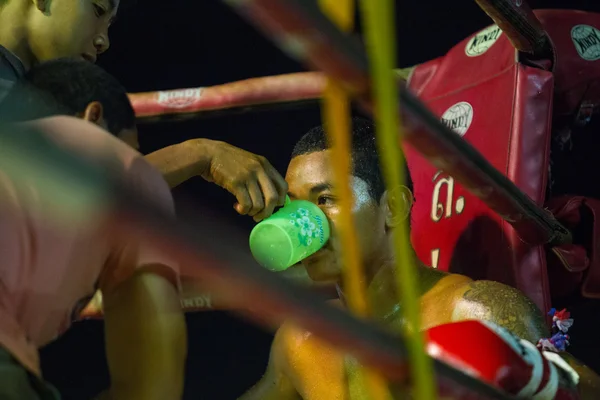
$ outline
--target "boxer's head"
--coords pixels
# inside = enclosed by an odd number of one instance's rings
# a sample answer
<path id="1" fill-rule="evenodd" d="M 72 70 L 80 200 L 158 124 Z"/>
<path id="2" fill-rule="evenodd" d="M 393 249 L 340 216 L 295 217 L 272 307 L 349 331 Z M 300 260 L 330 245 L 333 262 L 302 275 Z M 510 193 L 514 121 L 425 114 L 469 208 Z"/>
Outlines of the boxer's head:
<path id="1" fill-rule="evenodd" d="M 33 64 L 61 57 L 75 57 L 94 62 L 98 55 L 106 51 L 110 46 L 108 34 L 108 29 L 116 16 L 121 0 L 0 0 L 0 11 L 4 24 L 10 23 L 16 36 L 24 40 L 17 46 L 8 46 L 28 64 Z"/>
<path id="2" fill-rule="evenodd" d="M 362 259 L 364 266 L 373 270 L 378 268 L 389 259 L 392 259 L 389 235 L 393 228 L 409 217 L 412 203 L 412 182 L 406 168 L 407 186 L 396 188 L 390 192 L 386 190 L 380 167 L 373 124 L 367 120 L 354 118 L 352 129 L 352 174 L 351 188 L 354 198 L 353 213 Z M 338 280 L 341 272 L 341 258 L 339 233 L 335 231 L 339 223 L 340 203 L 340 191 L 334 184 L 333 159 L 323 127 L 316 127 L 303 136 L 295 146 L 286 176 L 291 198 L 307 200 L 317 204 L 328 217 L 332 229 L 331 238 L 324 248 L 302 262 L 313 280 Z M 391 211 L 393 206 L 397 210 L 398 218 L 393 218 Z"/>
<path id="3" fill-rule="evenodd" d="M 31 69 L 11 90 L 2 103 L 3 115 L 14 121 L 16 116 L 19 121 L 36 119 L 56 115 L 65 115 L 76 116 L 98 125 L 120 138 L 133 147 L 138 148 L 135 114 L 124 88 L 117 80 L 100 67 L 85 61 L 73 59 L 57 59 L 40 64 Z"/>

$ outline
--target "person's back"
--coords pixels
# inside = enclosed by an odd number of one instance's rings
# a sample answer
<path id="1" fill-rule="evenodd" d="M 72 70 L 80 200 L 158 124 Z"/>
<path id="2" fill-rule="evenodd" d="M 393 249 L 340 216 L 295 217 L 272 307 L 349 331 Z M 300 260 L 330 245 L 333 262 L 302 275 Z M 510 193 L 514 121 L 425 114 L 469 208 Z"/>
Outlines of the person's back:
<path id="1" fill-rule="evenodd" d="M 21 181 L 18 186 L 0 171 L 0 251 L 2 258 L 0 265 L 0 344 L 7 349 L 23 364 L 38 374 L 37 349 L 49 343 L 67 328 L 77 303 L 93 293 L 96 282 L 110 253 L 110 245 L 101 237 L 96 220 L 85 226 L 60 226 L 49 220 L 44 202 L 35 201 L 42 196 L 36 187 Z"/>
<path id="2" fill-rule="evenodd" d="M 175 288 L 178 283 L 177 269 L 171 260 L 139 243 L 108 232 L 101 207 L 96 214 L 79 221 L 56 221 L 44 201 L 41 189 L 31 182 L 13 180 L 0 171 L 0 305 L 0 348 L 4 348 L 34 375 L 40 376 L 37 349 L 53 340 L 68 328 L 72 319 L 99 287 L 109 294 L 118 291 L 128 279 L 150 267 L 154 276 L 158 273 L 169 282 L 164 288 L 172 293 L 173 307 L 173 322 L 181 318 Z M 167 185 L 159 173 L 148 164 L 139 153 L 108 133 L 89 123 L 71 117 L 52 117 L 27 124 L 37 128 L 41 128 L 46 136 L 59 145 L 95 163 L 103 163 L 109 156 L 128 184 L 146 195 L 165 211 L 173 213 L 173 202 Z M 109 323 L 116 332 L 121 329 L 107 311 L 107 349 L 111 368 L 110 342 Z M 0 377 L 0 398 L 13 398 L 4 396 L 6 384 Z M 181 359 L 181 365 L 175 367 L 182 375 L 183 359 L 179 353 L 174 359 Z M 114 308 L 128 308 L 127 304 L 115 304 Z M 170 298 L 169 293 L 154 293 Z M 182 348 L 174 347 L 176 354 Z"/>

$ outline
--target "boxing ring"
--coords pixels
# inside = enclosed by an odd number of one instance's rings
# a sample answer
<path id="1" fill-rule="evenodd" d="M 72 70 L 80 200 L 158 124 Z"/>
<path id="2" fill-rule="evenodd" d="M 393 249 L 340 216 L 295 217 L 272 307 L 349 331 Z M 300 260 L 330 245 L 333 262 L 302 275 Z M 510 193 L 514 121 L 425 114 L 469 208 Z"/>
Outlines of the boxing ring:
<path id="1" fill-rule="evenodd" d="M 139 121 L 216 116 L 231 112 L 249 112 L 323 102 L 323 118 L 333 144 L 336 178 L 348 195 L 343 210 L 343 241 L 347 263 L 344 279 L 352 295 L 349 307 L 357 318 L 327 305 L 313 293 L 298 287 L 259 267 L 247 252 L 231 250 L 246 248 L 247 239 L 234 228 L 212 220 L 209 213 L 190 207 L 181 207 L 178 221 L 173 221 L 108 173 L 64 152 L 38 135 L 0 135 L 0 166 L 16 177 L 20 174 L 38 175 L 39 169 L 50 170 L 58 177 L 71 177 L 52 184 L 45 182 L 49 195 L 47 200 L 71 218 L 83 218 L 100 204 L 113 204 L 111 219 L 116 233 L 142 235 L 183 265 L 195 267 L 181 272 L 187 278 L 201 278 L 211 290 L 223 293 L 226 304 L 260 323 L 269 323 L 289 319 L 357 357 L 369 369 L 365 372 L 373 399 L 391 399 L 383 380 L 414 384 L 417 399 L 434 399 L 438 393 L 461 399 L 508 399 L 512 397 L 473 377 L 425 354 L 423 334 L 404 331 L 405 341 L 369 323 L 369 311 L 357 259 L 350 207 L 351 194 L 346 183 L 350 164 L 347 132 L 349 128 L 351 99 L 365 111 L 375 115 L 387 188 L 402 184 L 398 140 L 414 149 L 439 169 L 443 169 L 515 229 L 523 241 L 533 245 L 562 245 L 572 242 L 571 232 L 548 211 L 535 202 L 499 171 L 474 147 L 439 120 L 404 84 L 414 69 L 393 70 L 395 49 L 389 33 L 393 31 L 391 5 L 365 0 L 363 11 L 370 53 L 368 57 L 361 45 L 343 32 L 351 29 L 352 1 L 322 1 L 323 12 L 313 3 L 300 0 L 225 0 L 229 5 L 252 22 L 291 56 L 320 71 L 252 79 L 212 87 L 129 94 Z M 508 0 L 477 0 L 519 51 L 546 58 L 551 49 L 549 40 L 526 5 L 518 5 Z M 414 271 L 408 252 L 408 228 L 403 226 L 395 241 L 398 257 L 397 274 L 409 325 L 420 326 Z M 30 154 L 39 164 L 27 166 L 14 154 Z M 81 193 L 66 203 L 55 196 L 60 193 Z M 247 298 L 254 298 L 253 310 L 245 310 Z"/>
<path id="2" fill-rule="evenodd" d="M 348 93 L 364 111 L 385 110 L 389 121 L 377 121 L 379 126 L 387 125 L 388 137 L 393 140 L 399 118 L 386 112 L 395 109 L 394 103 L 399 97 L 405 129 L 400 138 L 438 168 L 447 172 L 512 226 L 522 240 L 534 245 L 559 245 L 571 242 L 571 233 L 549 213 L 529 198 L 509 179 L 499 172 L 473 147 L 445 126 L 413 95 L 401 85 L 398 93 L 388 92 L 388 103 L 381 104 L 382 88 L 395 86 L 392 81 L 405 82 L 413 72 L 413 68 L 395 71 L 395 77 L 388 72 L 396 65 L 392 59 L 382 60 L 386 53 L 394 54 L 393 44 L 387 43 L 384 32 L 375 40 L 374 27 L 378 24 L 389 33 L 393 31 L 378 12 L 365 4 L 365 13 L 371 16 L 364 23 L 371 48 L 387 45 L 379 54 L 371 54 L 371 60 L 378 59 L 373 65 L 380 68 L 370 78 L 367 57 L 358 44 L 341 32 L 351 27 L 352 6 L 341 2 L 334 6 L 325 2 L 320 3 L 329 13 L 330 20 L 315 7 L 300 1 L 227 1 L 252 21 L 291 56 L 327 74 L 331 81 L 320 73 L 313 72 L 252 79 L 208 88 L 196 88 L 129 95 L 140 121 L 167 118 L 188 118 L 217 115 L 227 112 L 240 112 L 302 105 L 323 99 L 324 118 L 334 144 L 334 156 L 337 162 L 336 179 L 342 183 L 344 171 L 349 171 L 349 163 L 344 154 L 349 154 L 349 148 L 343 136 L 348 129 Z M 531 11 L 507 1 L 479 1 L 482 7 L 505 32 L 516 49 L 539 58 L 548 58 L 552 51 L 550 41 Z M 416 334 L 412 338 L 410 366 L 419 365 L 411 371 L 419 398 L 433 398 L 430 370 L 422 353 L 413 349 L 423 348 L 422 339 Z M 360 266 L 350 264 L 344 281 L 354 290 L 352 298 L 364 299 L 349 306 L 358 315 L 368 315 L 363 288 L 359 287 Z M 398 183 L 401 177 L 390 177 L 390 171 L 399 169 L 400 154 L 382 155 L 387 169 L 386 183 L 389 188 Z M 360 259 L 356 255 L 350 256 L 349 250 L 357 248 L 353 237 L 344 237 L 346 265 L 353 259 Z M 399 292 L 417 298 L 409 289 L 414 278 L 404 275 L 402 280 L 405 285 Z M 406 318 L 418 327 L 417 305 L 413 301 Z M 370 382 L 374 393 L 381 393 L 377 398 L 385 398 L 380 379 L 376 377 Z M 399 257 L 399 275 L 410 273 L 408 258 Z M 395 247 L 400 250 L 408 241 L 406 232 Z M 352 221 L 346 213 L 345 227 L 352 232 Z M 403 304 L 412 302 L 404 297 Z M 347 190 L 344 197 L 352 198 Z M 338 30 L 332 20 L 340 26 Z"/>
<path id="3" fill-rule="evenodd" d="M 401 382 L 407 379 L 406 347 L 400 339 L 363 320 L 355 318 L 341 310 L 327 305 L 312 292 L 296 286 L 258 266 L 247 251 L 234 252 L 232 248 L 244 249 L 247 240 L 238 230 L 209 218 L 210 212 L 204 212 L 196 207 L 180 207 L 179 218 L 176 222 L 104 169 L 92 165 L 65 151 L 32 130 L 22 130 L 20 135 L 0 135 L 0 168 L 12 176 L 37 177 L 39 184 L 47 189 L 47 200 L 56 210 L 55 217 L 68 222 L 92 220 L 98 206 L 112 204 L 110 221 L 117 235 L 136 235 L 145 239 L 180 263 L 195 268 L 184 271 L 187 278 L 200 278 L 213 290 L 224 293 L 227 305 L 260 324 L 279 323 L 291 318 L 300 326 L 313 332 L 381 372 L 387 378 Z M 458 398 L 507 399 L 512 398 L 498 390 L 437 360 L 432 360 L 439 387 L 446 393 L 454 393 Z M 22 159 L 24 153 L 38 161 L 36 166 Z M 246 309 L 248 297 L 254 299 L 252 311 Z M 65 193 L 80 193 L 66 202 Z M 55 178 L 52 183 L 46 180 L 49 174 Z M 205 230 L 197 227 L 211 227 Z"/>

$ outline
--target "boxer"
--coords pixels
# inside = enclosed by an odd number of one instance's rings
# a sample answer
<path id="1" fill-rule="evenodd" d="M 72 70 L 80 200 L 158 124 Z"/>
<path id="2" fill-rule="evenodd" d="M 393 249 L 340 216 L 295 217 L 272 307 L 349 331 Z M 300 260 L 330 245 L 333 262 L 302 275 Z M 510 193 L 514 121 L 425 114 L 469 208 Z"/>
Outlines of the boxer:
<path id="1" fill-rule="evenodd" d="M 352 128 L 352 174 L 351 187 L 354 199 L 353 215 L 368 286 L 368 295 L 374 317 L 398 332 L 404 323 L 393 277 L 394 257 L 391 236 L 403 219 L 408 219 L 413 201 L 409 171 L 406 186 L 386 190 L 380 168 L 373 124 L 368 121 L 354 118 Z M 504 328 L 521 338 L 535 344 L 549 333 L 544 318 L 537 307 L 518 290 L 496 282 L 472 280 L 468 277 L 444 272 L 429 268 L 418 261 L 415 255 L 419 284 L 421 315 L 421 329 L 427 330 L 442 324 L 472 319 L 491 322 Z M 317 400 L 324 399 L 344 399 L 348 395 L 360 396 L 362 387 L 350 384 L 350 394 L 344 379 L 346 371 L 351 384 L 356 369 L 349 367 L 343 355 L 311 334 L 295 327 L 292 323 L 286 323 L 278 331 L 273 342 L 268 366 L 264 377 L 240 399 L 246 400 L 293 399 Z M 332 157 L 323 127 L 317 127 L 311 130 L 298 141 L 293 151 L 286 175 L 290 198 L 310 201 L 318 205 L 328 217 L 332 230 L 330 239 L 324 248 L 301 262 L 314 281 L 332 281 L 338 284 L 342 304 L 345 296 L 341 280 L 341 250 L 336 228 L 340 212 L 339 193 L 333 182 Z M 597 376 L 587 369 L 595 386 L 595 396 L 600 396 Z"/>

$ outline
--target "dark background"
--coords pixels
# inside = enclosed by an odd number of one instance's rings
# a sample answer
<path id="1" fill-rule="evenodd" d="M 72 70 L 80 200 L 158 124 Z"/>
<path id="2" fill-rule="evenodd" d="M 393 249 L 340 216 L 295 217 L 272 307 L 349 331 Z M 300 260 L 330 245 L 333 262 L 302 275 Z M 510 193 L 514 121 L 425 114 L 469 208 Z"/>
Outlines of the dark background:
<path id="1" fill-rule="evenodd" d="M 284 55 L 254 29 L 218 0 L 140 0 L 134 8 L 123 13 L 111 32 L 112 45 L 110 51 L 100 58 L 100 64 L 117 77 L 130 92 L 208 86 L 254 77 L 304 71 L 303 67 Z M 187 316 L 189 331 L 189 351 L 185 399 L 234 400 L 261 377 L 266 365 L 271 335 L 225 312 L 202 312 Z M 222 140 L 264 156 L 283 174 L 294 142 L 310 128 L 321 121 L 317 106 L 298 110 L 258 113 L 182 122 L 147 124 L 139 126 L 142 152 L 147 153 L 197 136 Z M 399 52 L 399 67 L 410 66 L 442 55 L 460 40 L 492 22 L 472 0 L 425 0 L 397 2 L 397 36 Z M 109 384 L 103 345 L 102 322 L 91 321 L 76 324 L 65 336 L 42 351 L 42 360 L 45 376 L 59 388 L 66 399 L 86 399 L 96 394 Z M 237 216 L 232 207 L 234 200 L 228 193 L 197 178 L 174 190 L 175 199 L 190 198 L 246 230 L 253 225 L 249 218 Z M 575 0 L 561 1 L 531 0 L 530 4 L 537 8 L 567 8 L 600 11 L 600 5 Z"/>

